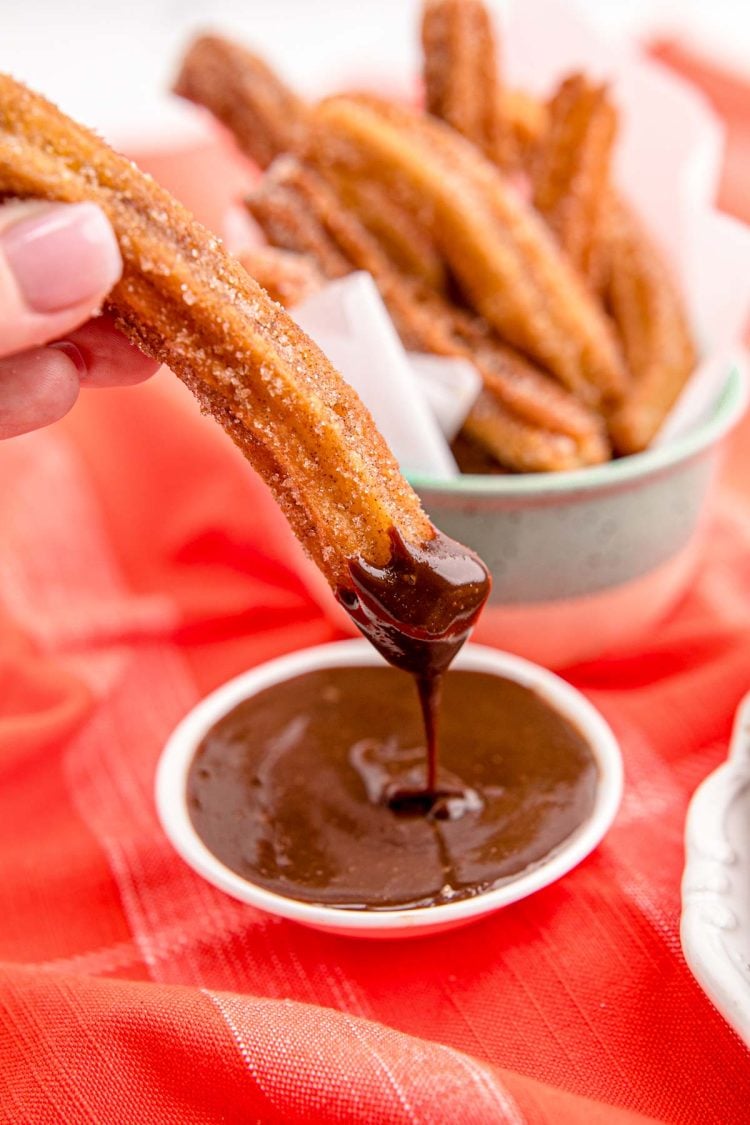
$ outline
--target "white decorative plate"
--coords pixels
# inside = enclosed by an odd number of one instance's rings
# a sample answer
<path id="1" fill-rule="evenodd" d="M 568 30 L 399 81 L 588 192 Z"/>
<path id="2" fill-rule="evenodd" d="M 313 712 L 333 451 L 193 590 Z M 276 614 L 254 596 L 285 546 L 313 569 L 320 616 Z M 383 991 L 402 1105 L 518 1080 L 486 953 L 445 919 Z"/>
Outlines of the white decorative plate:
<path id="1" fill-rule="evenodd" d="M 745 1042 L 750 1047 L 750 698 L 748 694 L 738 708 L 728 760 L 701 784 L 691 801 L 686 824 L 686 862 L 682 885 L 681 941 L 687 963 L 704 991 Z"/>

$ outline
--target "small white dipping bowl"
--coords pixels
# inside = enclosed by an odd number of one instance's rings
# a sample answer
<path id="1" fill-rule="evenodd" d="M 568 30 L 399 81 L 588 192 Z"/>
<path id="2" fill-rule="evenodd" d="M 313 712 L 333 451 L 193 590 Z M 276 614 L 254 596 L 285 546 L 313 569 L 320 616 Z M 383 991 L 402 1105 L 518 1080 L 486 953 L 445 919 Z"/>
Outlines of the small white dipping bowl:
<path id="1" fill-rule="evenodd" d="M 466 645 L 454 662 L 454 668 L 494 674 L 533 689 L 552 707 L 576 726 L 590 745 L 599 770 L 599 781 L 591 814 L 565 842 L 542 861 L 493 890 L 452 903 L 429 907 L 367 911 L 312 904 L 277 894 L 252 883 L 227 867 L 207 848 L 192 825 L 187 804 L 187 777 L 195 752 L 208 731 L 238 704 L 277 683 L 324 668 L 383 665 L 384 661 L 367 641 L 354 639 L 299 651 L 262 665 L 228 682 L 199 703 L 176 727 L 163 750 L 156 776 L 156 806 L 163 828 L 176 850 L 197 873 L 228 894 L 263 911 L 335 934 L 373 938 L 398 938 L 432 934 L 463 925 L 519 900 L 556 881 L 583 860 L 603 838 L 618 810 L 623 784 L 622 758 L 615 737 L 602 716 L 579 692 L 552 673 L 517 656 L 476 645 Z"/>

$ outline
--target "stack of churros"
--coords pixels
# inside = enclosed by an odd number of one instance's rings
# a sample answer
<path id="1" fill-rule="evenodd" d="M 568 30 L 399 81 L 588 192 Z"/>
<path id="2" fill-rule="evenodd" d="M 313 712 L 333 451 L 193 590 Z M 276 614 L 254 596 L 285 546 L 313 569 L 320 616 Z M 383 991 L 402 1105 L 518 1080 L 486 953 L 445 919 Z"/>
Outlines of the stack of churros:
<path id="1" fill-rule="evenodd" d="M 680 293 L 655 244 L 611 182 L 611 162 L 617 135 L 617 112 L 606 87 L 578 74 L 568 77 L 546 103 L 502 84 L 492 18 L 481 0 L 425 0 L 422 17 L 425 111 L 361 93 L 340 95 L 312 105 L 303 101 L 257 56 L 219 37 L 203 37 L 188 50 L 176 83 L 177 92 L 211 110 L 266 173 L 246 203 L 271 248 L 244 264 L 289 308 L 322 281 L 364 269 L 372 275 L 406 348 L 468 359 L 481 375 L 482 391 L 455 445 L 461 463 L 476 471 L 565 471 L 643 450 L 655 436 L 695 365 L 695 351 Z"/>

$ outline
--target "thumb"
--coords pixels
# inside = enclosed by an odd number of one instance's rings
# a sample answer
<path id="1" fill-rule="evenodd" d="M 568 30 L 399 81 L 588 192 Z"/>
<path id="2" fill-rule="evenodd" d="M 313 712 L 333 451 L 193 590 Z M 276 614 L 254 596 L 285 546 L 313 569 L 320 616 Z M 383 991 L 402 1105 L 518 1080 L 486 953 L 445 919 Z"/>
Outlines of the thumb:
<path id="1" fill-rule="evenodd" d="M 0 356 L 12 354 L 56 339 L 86 321 L 99 307 L 102 301 L 121 275 L 122 264 L 115 236 L 103 212 L 92 203 L 64 204 L 35 201 L 13 201 L 0 206 Z"/>

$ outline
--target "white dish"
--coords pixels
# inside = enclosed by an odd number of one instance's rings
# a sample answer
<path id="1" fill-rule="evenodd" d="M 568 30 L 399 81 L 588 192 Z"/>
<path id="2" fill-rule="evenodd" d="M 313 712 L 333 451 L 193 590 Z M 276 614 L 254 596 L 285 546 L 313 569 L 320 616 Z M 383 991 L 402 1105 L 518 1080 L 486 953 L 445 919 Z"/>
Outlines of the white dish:
<path id="1" fill-rule="evenodd" d="M 726 1019 L 750 1048 L 750 698 L 749 694 L 738 708 L 728 760 L 700 785 L 690 803 L 686 825 L 686 861 L 682 884 L 681 942 L 686 961 L 701 987 Z"/>
<path id="2" fill-rule="evenodd" d="M 512 679 L 536 691 L 553 707 L 575 724 L 590 744 L 599 768 L 600 779 L 591 815 L 565 843 L 542 862 L 497 889 L 458 902 L 431 907 L 384 911 L 353 911 L 286 898 L 255 885 L 229 869 L 210 852 L 192 827 L 186 799 L 188 770 L 197 747 L 210 728 L 240 702 L 274 684 L 320 668 L 378 665 L 384 662 L 367 641 L 355 639 L 296 652 L 256 668 L 228 682 L 196 706 L 175 729 L 163 750 L 156 777 L 156 804 L 161 823 L 172 844 L 187 863 L 211 883 L 236 898 L 269 913 L 288 918 L 324 931 L 363 937 L 401 937 L 422 935 L 457 927 L 525 897 L 557 880 L 583 860 L 598 844 L 615 818 L 622 792 L 622 760 L 618 745 L 606 721 L 579 692 L 549 671 L 513 655 L 474 645 L 467 645 L 456 659 L 454 667 L 485 672 Z"/>

